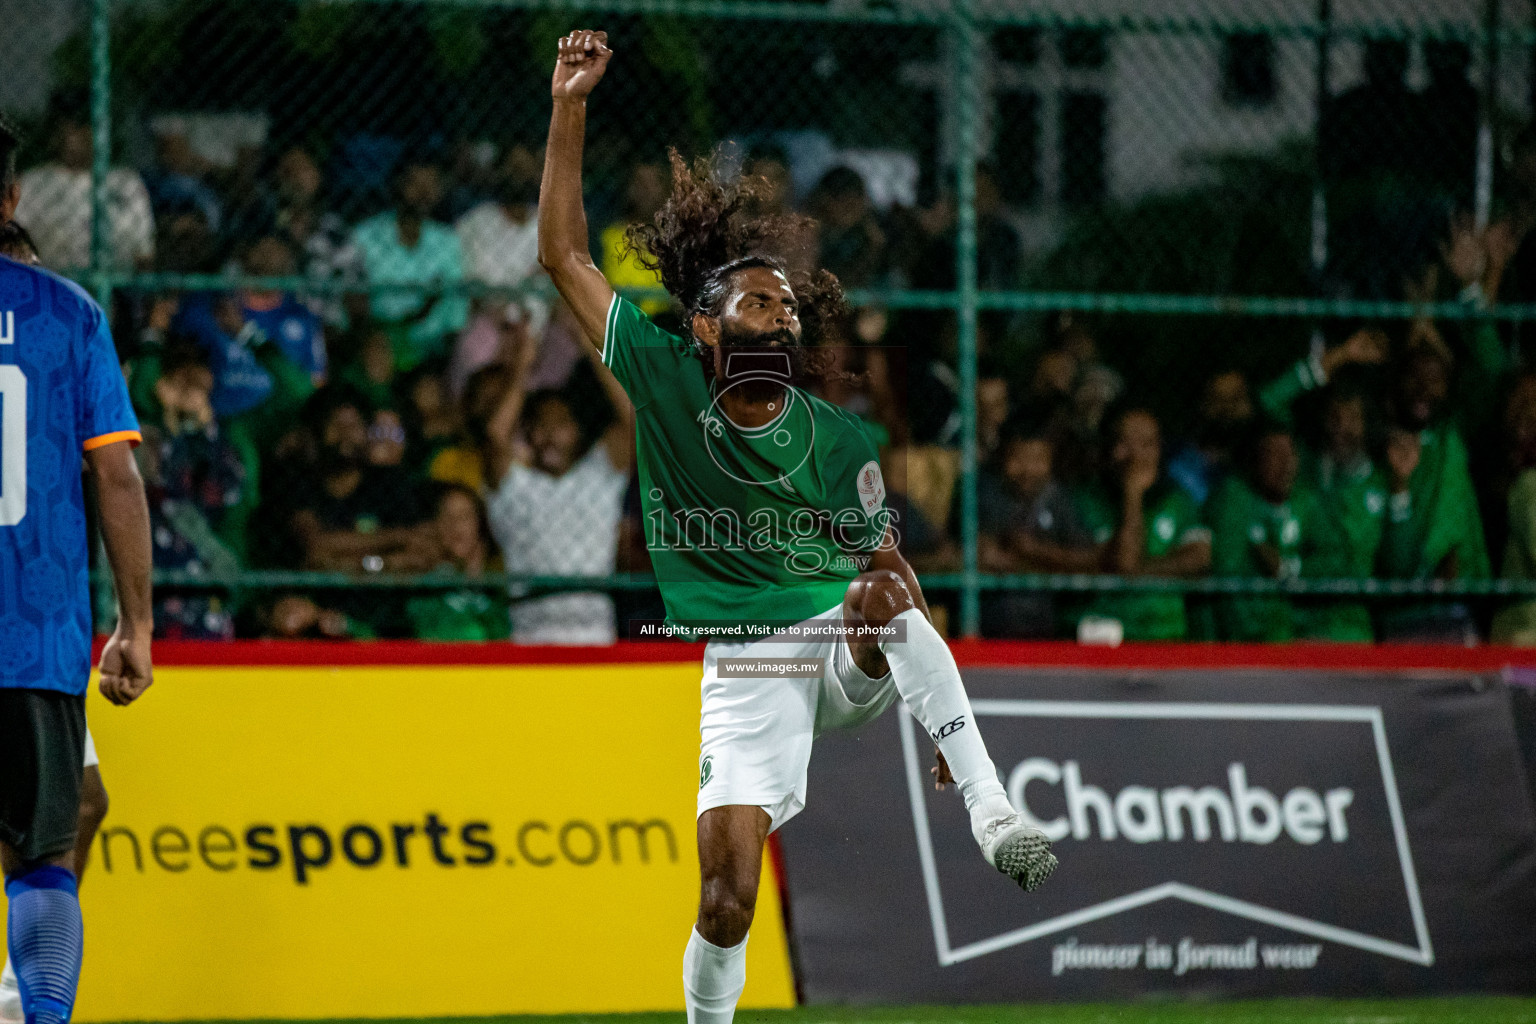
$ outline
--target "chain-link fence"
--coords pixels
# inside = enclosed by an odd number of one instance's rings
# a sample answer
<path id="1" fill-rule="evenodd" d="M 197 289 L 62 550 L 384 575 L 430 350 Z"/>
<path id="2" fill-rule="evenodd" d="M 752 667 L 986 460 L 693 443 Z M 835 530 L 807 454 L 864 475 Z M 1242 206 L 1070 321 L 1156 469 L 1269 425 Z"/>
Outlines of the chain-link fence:
<path id="1" fill-rule="evenodd" d="M 623 248 L 624 225 L 651 217 L 667 195 L 669 146 L 767 181 L 760 205 L 814 216 L 818 262 L 840 275 L 856 308 L 845 366 L 862 375 L 821 390 L 870 422 L 911 559 L 957 634 L 1151 638 L 1521 638 L 1536 552 L 1536 380 L 1524 376 L 1536 297 L 1536 137 L 1531 130 L 1536 13 L 1526 0 L 1334 0 L 795 3 L 712 0 L 235 3 L 230 0 L 0 0 L 1 103 L 29 129 L 19 219 L 46 264 L 77 276 L 108 302 L 147 438 L 163 628 L 169 635 L 405 635 L 602 641 L 661 614 L 622 417 L 537 263 L 534 227 L 555 40 L 578 24 L 605 29 L 617 56 L 590 106 L 585 183 L 593 256 L 612 281 L 677 330 L 667 297 Z"/>

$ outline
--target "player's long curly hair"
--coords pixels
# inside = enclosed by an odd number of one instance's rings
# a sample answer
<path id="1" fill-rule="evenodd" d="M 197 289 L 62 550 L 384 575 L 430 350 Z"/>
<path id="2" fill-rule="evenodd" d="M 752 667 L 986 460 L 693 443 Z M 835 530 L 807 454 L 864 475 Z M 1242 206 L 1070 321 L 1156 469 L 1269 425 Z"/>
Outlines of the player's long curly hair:
<path id="1" fill-rule="evenodd" d="M 674 148 L 669 153 L 672 176 L 672 193 L 652 222 L 631 224 L 626 231 L 625 255 L 633 253 L 642 265 L 659 273 L 664 287 L 682 304 L 686 326 L 696 313 L 718 316 L 729 293 L 729 278 L 738 270 L 748 266 L 768 266 L 784 271 L 798 300 L 807 370 L 814 373 L 831 362 L 831 352 L 818 359 L 816 351 L 845 339 L 848 309 L 842 287 L 835 275 L 823 269 L 811 271 L 795 269 L 807 261 L 807 240 L 814 237 L 814 221 L 799 215 L 765 215 L 755 210 L 766 183 L 757 178 L 727 179 L 719 170 L 717 156 L 696 158 L 690 165 Z"/>

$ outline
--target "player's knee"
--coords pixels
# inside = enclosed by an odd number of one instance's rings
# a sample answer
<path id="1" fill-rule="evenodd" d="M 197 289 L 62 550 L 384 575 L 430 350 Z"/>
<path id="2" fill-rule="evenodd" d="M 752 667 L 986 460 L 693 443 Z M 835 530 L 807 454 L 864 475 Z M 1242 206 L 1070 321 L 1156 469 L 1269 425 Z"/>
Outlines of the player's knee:
<path id="1" fill-rule="evenodd" d="M 873 570 L 861 574 L 849 585 L 844 604 L 846 616 L 872 623 L 883 623 L 916 606 L 902 576 L 890 570 Z"/>
<path id="2" fill-rule="evenodd" d="M 700 919 L 706 926 L 704 937 L 717 945 L 732 946 L 739 942 L 749 929 L 754 916 L 757 893 L 757 878 L 716 876 L 704 879 L 701 889 Z"/>
<path id="3" fill-rule="evenodd" d="M 757 894 L 757 881 L 756 877 L 720 875 L 704 879 L 701 892 L 701 905 L 714 914 L 734 916 L 743 915 L 750 917 L 755 910 Z"/>

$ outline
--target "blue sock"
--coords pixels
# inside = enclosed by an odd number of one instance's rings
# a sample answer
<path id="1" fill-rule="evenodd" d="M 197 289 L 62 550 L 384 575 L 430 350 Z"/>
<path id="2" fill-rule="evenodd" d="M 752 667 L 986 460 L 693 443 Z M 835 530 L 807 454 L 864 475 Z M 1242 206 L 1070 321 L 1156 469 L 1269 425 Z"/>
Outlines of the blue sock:
<path id="1" fill-rule="evenodd" d="M 83 928 L 74 873 L 50 864 L 6 881 L 5 890 L 9 903 L 7 930 L 10 958 L 18 980 L 26 1024 L 66 1024 L 71 1014 L 80 972 L 83 948 Z"/>

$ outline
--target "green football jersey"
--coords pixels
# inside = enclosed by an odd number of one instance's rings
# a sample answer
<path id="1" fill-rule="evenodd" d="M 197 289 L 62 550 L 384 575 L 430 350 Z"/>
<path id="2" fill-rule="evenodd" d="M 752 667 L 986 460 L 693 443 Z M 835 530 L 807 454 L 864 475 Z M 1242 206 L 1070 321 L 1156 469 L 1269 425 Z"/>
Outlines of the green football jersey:
<path id="1" fill-rule="evenodd" d="M 501 596 L 465 590 L 435 593 L 411 598 L 407 603 L 407 614 L 415 639 L 439 641 L 495 641 L 508 639 L 511 634 L 511 621 L 507 601 Z"/>
<path id="2" fill-rule="evenodd" d="M 1229 478 L 1213 498 L 1206 512 L 1213 532 L 1213 573 L 1218 576 L 1253 578 L 1269 576 L 1269 569 L 1258 556 L 1259 545 L 1269 546 L 1279 558 L 1279 578 L 1296 579 L 1305 576 L 1342 576 L 1348 558 L 1322 500 L 1307 487 L 1297 485 L 1288 501 L 1276 504 L 1262 497 L 1240 478 Z M 1301 637 L 1361 639 L 1333 626 L 1324 606 L 1310 602 L 1299 606 L 1286 595 L 1223 596 L 1215 602 L 1223 639 L 1252 642 L 1279 642 Z"/>
<path id="3" fill-rule="evenodd" d="M 1383 472 L 1367 459 L 1361 459 L 1354 466 L 1342 467 L 1323 457 L 1303 456 L 1298 484 L 1309 488 L 1320 497 L 1339 534 L 1347 559 L 1340 574 L 1362 578 L 1372 578 L 1382 537 L 1389 494 L 1389 485 Z"/>
<path id="4" fill-rule="evenodd" d="M 1100 594 L 1089 605 L 1085 613 L 1121 620 L 1126 640 L 1145 641 L 1183 640 L 1189 631 L 1184 596 L 1178 593 L 1127 593 Z M 1185 543 L 1210 538 L 1194 500 L 1180 488 L 1161 480 L 1144 498 L 1143 513 L 1147 558 L 1163 558 Z M 1098 544 L 1108 543 L 1120 523 L 1120 498 L 1101 485 L 1093 485 L 1074 494 L 1081 519 Z"/>
<path id="5" fill-rule="evenodd" d="M 708 378 L 690 342 L 661 330 L 635 304 L 617 296 L 608 312 L 602 357 L 635 406 L 638 472 L 647 545 L 670 622 L 682 628 L 737 624 L 749 639 L 767 625 L 799 622 L 838 606 L 850 582 L 866 567 L 890 524 L 876 447 L 859 417 L 795 387 L 786 389 L 782 410 L 766 425 L 747 429 L 734 424 L 719 405 L 719 388 Z"/>
<path id="6" fill-rule="evenodd" d="M 1327 455 L 1302 448 L 1299 484 L 1317 496 L 1329 518 L 1331 534 L 1338 543 L 1339 561 L 1320 564 L 1316 558 L 1304 559 L 1303 575 L 1369 578 L 1375 575 L 1378 552 L 1381 548 L 1389 488 L 1383 472 L 1368 458 L 1361 456 L 1351 464 L 1340 464 Z M 1374 635 L 1369 609 L 1360 601 L 1316 598 L 1293 602 L 1299 636 L 1349 642 L 1370 642 Z M 1293 425 L 1293 404 L 1303 395 L 1323 387 L 1329 382 L 1319 355 L 1301 361 L 1261 391 L 1260 400 L 1268 413 L 1286 425 Z"/>
<path id="7" fill-rule="evenodd" d="M 1307 487 L 1318 495 L 1340 546 L 1338 566 L 1325 570 L 1309 563 L 1304 566 L 1304 575 L 1351 577 L 1366 579 L 1373 577 L 1384 528 L 1389 486 L 1382 471 L 1367 459 L 1361 459 L 1353 466 L 1341 467 L 1322 457 L 1304 455 L 1298 487 Z M 1308 637 L 1346 642 L 1370 642 L 1375 638 L 1369 607 L 1360 601 L 1315 599 L 1298 605 L 1298 628 Z"/>
<path id="8" fill-rule="evenodd" d="M 1420 432 L 1421 455 L 1406 493 L 1389 498 L 1388 513 L 1379 562 L 1383 575 L 1392 578 L 1423 579 L 1432 577 L 1442 560 L 1453 551 L 1458 555 L 1458 574 L 1460 578 L 1485 579 L 1492 575 L 1475 491 L 1470 474 L 1468 452 L 1459 432 L 1452 424 L 1441 422 Z"/>

